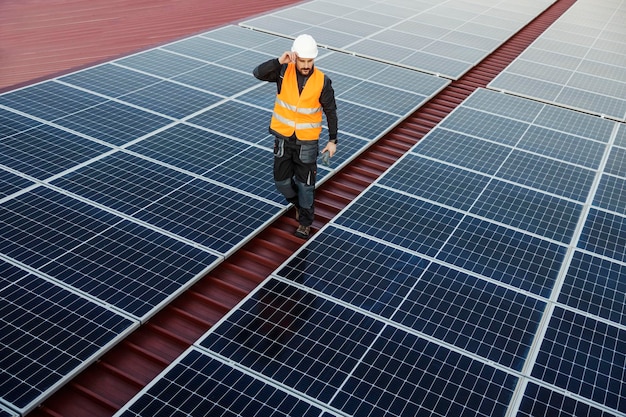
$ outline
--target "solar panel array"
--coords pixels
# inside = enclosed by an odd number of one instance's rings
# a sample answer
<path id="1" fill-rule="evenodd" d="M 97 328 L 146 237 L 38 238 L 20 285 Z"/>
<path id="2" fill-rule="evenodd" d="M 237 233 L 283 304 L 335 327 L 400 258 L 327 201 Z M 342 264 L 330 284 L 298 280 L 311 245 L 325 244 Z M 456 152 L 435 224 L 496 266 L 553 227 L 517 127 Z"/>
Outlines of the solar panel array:
<path id="1" fill-rule="evenodd" d="M 544 0 L 531 2 L 478 0 L 450 1 L 428 0 L 413 1 L 399 0 L 346 0 L 338 2 L 327 0 L 315 0 L 241 22 L 242 26 L 290 37 L 305 33 L 312 35 L 317 42 L 334 49 L 439 75 L 456 80 L 492 52 L 510 37 L 553 3 L 553 0 Z"/>
<path id="2" fill-rule="evenodd" d="M 209 412 L 256 415 L 244 412 L 246 403 L 255 410 L 262 404 L 262 415 L 496 416 L 617 416 L 626 414 L 626 342 L 624 229 L 626 222 L 621 188 L 602 185 L 626 180 L 625 171 L 612 168 L 625 162 L 626 126 L 612 121 L 480 88 L 277 270 L 259 288 L 118 414 L 123 417 L 152 415 L 161 410 L 197 415 Z"/>
<path id="3" fill-rule="evenodd" d="M 252 77 L 252 68 L 290 48 L 290 40 L 234 26 L 228 26 L 0 95 L 0 274 L 5 281 L 0 299 L 2 313 L 1 364 L 0 402 L 24 414 L 140 323 L 146 320 L 242 245 L 289 207 L 275 190 L 271 174 L 273 140 L 267 130 L 275 96 L 275 87 Z M 317 61 L 334 82 L 341 121 L 339 154 L 332 160 L 332 167 L 319 167 L 322 181 L 448 84 L 449 80 L 327 51 Z M 69 325 L 77 314 L 76 326 Z"/>
<path id="4" fill-rule="evenodd" d="M 620 0 L 610 0 L 599 3 L 591 0 L 583 0 L 575 3 L 566 13 L 490 83 L 489 87 L 596 114 L 626 122 L 626 24 L 626 4 Z"/>

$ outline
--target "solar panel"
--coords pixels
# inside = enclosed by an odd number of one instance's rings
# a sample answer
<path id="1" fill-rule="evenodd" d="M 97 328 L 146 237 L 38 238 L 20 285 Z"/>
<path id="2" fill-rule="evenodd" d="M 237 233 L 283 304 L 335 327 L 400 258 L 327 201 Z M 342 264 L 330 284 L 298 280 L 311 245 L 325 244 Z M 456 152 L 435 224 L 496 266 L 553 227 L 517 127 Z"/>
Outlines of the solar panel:
<path id="1" fill-rule="evenodd" d="M 351 415 L 417 415 L 421 412 L 431 411 L 439 415 L 465 408 L 476 409 L 485 415 L 498 415 L 516 383 L 516 378 L 502 371 L 479 363 L 426 340 L 308 292 L 280 281 L 270 280 L 259 290 L 254 298 L 232 313 L 226 322 L 200 342 L 201 346 L 238 363 L 262 377 L 270 377 L 282 386 L 286 385 L 301 392 L 305 397 L 323 402 L 330 413 L 336 415 L 342 412 Z M 477 383 L 491 394 L 489 401 L 481 400 L 469 391 Z M 428 394 L 432 385 L 442 386 L 441 392 Z M 381 387 L 397 387 L 392 393 Z M 466 392 L 463 396 L 455 395 L 459 390 Z"/>
<path id="2" fill-rule="evenodd" d="M 578 1 L 570 8 L 527 49 L 488 85 L 492 88 L 612 118 L 622 121 L 626 121 L 626 106 L 624 78 L 624 63 L 626 63 L 626 49 L 624 44 L 623 15 L 626 9 L 623 3 L 612 2 L 601 7 L 592 1 Z"/>
<path id="3" fill-rule="evenodd" d="M 476 1 L 447 3 L 427 2 L 409 2 L 398 0 L 365 3 L 359 2 L 335 4 L 322 0 L 315 0 L 310 2 L 256 17 L 240 23 L 241 26 L 293 38 L 302 33 L 311 34 L 318 43 L 333 49 L 345 51 L 362 56 L 392 63 L 455 79 L 459 77 L 495 49 L 503 42 L 553 2 L 543 1 L 520 7 L 514 2 L 509 1 L 490 4 Z M 492 21 L 497 19 L 501 27 L 494 31 Z"/>
<path id="4" fill-rule="evenodd" d="M 291 48 L 292 40 L 235 26 L 228 26 L 0 95 L 0 157 L 0 214 L 2 218 L 0 255 L 3 259 L 139 319 L 145 320 L 238 248 L 287 208 L 287 204 L 275 189 L 271 173 L 273 139 L 267 130 L 276 92 L 274 84 L 260 82 L 251 75 L 254 66 Z M 450 82 L 444 79 L 378 63 L 371 67 L 358 57 L 336 58 L 340 53 L 322 50 L 319 59 L 328 58 L 328 75 L 334 78 L 341 120 L 339 153 L 329 166 L 320 165 L 319 184 Z M 353 70 L 359 65 L 369 70 L 366 79 Z M 55 346 L 56 340 L 42 338 L 40 343 Z M 294 398 L 276 390 L 277 398 Z M 58 378 L 68 378 L 74 370 L 68 370 Z"/>
<path id="5" fill-rule="evenodd" d="M 623 397 L 626 350 L 624 343 L 624 277 L 626 261 L 623 256 L 625 215 L 601 207 L 594 199 L 601 191 L 602 178 L 624 178 L 613 173 L 607 175 L 609 156 L 619 136 L 616 122 L 561 109 L 552 111 L 549 105 L 479 89 L 271 275 L 254 293 L 195 344 L 207 355 L 235 367 L 261 381 L 268 382 L 320 407 L 327 415 L 452 415 L 491 416 L 588 415 L 617 416 L 625 413 Z M 537 143 L 545 135 L 589 151 L 579 159 L 574 151 Z M 588 173 L 565 181 L 548 178 L 554 163 L 566 169 L 555 173 Z M 521 154 L 530 162 L 516 171 L 508 168 L 519 164 Z M 197 394 L 192 387 L 174 403 Z M 140 395 L 130 404 L 148 400 Z"/>
<path id="6" fill-rule="evenodd" d="M 128 334 L 138 323 L 71 291 L 25 271 L 0 259 L 0 323 L 3 330 L 0 336 L 0 399 L 23 414 L 34 408 L 60 384 L 84 368 L 86 362 L 94 360 L 119 339 Z"/>
<path id="7" fill-rule="evenodd" d="M 240 370 L 193 349 L 175 363 L 163 378 L 146 390 L 145 398 L 126 407 L 118 415 L 126 417 L 148 415 L 175 415 L 181 413 L 189 416 L 198 413 L 221 415 L 246 415 L 315 417 L 320 416 L 320 408 L 273 385 L 260 380 Z M 183 388 L 192 382 L 194 391 Z"/>
<path id="8" fill-rule="evenodd" d="M 163 234 L 47 188 L 40 187 L 3 203 L 0 207 L 0 212 L 4 221 L 0 230 L 0 239 L 2 243 L 2 255 L 86 293 L 137 317 L 143 318 L 152 314 L 166 302 L 196 279 L 207 268 L 218 261 L 218 256 Z"/>
<path id="9" fill-rule="evenodd" d="M 626 412 L 626 401 L 622 394 L 626 384 L 625 373 L 626 365 L 626 335 L 624 330 L 599 320 L 557 307 L 554 311 L 533 370 L 532 376 L 622 413 Z"/>

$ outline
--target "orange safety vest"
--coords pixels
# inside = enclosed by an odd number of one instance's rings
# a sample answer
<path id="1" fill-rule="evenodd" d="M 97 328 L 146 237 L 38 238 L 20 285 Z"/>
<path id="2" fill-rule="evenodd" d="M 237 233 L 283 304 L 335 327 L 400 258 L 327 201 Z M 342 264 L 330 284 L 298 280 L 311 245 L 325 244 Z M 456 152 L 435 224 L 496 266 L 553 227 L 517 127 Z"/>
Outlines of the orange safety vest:
<path id="1" fill-rule="evenodd" d="M 324 74 L 315 67 L 300 95 L 298 87 L 295 63 L 289 63 L 285 72 L 280 93 L 276 97 L 274 109 L 270 125 L 270 129 L 288 138 L 295 133 L 297 138 L 301 140 L 318 140 L 322 129 L 322 107 L 319 99 L 324 83 Z"/>

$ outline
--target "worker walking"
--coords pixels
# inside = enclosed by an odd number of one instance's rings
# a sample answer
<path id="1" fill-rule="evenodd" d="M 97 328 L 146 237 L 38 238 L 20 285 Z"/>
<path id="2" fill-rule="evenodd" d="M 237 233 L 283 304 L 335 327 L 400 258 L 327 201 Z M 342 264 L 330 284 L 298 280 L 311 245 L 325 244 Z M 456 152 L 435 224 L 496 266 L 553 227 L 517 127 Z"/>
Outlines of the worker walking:
<path id="1" fill-rule="evenodd" d="M 314 39 L 309 35 L 299 35 L 294 41 L 291 50 L 283 53 L 280 57 L 265 62 L 256 67 L 253 72 L 254 76 L 262 81 L 275 82 L 277 86 L 277 93 L 269 130 L 275 137 L 273 173 L 276 188 L 287 200 L 296 206 L 296 219 L 300 223 L 294 235 L 305 239 L 310 236 L 314 215 L 314 198 L 319 148 L 318 142 L 322 129 L 322 114 L 325 114 L 330 138 L 321 153 L 328 152 L 328 157 L 332 157 L 336 152 L 338 122 L 334 92 L 330 79 L 313 64 L 318 54 L 318 48 Z"/>

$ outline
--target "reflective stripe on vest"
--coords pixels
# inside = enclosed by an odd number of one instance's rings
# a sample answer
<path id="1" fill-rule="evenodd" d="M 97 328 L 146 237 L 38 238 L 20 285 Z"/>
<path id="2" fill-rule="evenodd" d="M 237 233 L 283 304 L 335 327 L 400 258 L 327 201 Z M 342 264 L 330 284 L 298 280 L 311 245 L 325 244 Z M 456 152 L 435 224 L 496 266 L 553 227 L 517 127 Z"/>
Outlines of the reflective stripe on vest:
<path id="1" fill-rule="evenodd" d="M 324 74 L 315 68 L 307 81 L 300 95 L 298 88 L 295 64 L 289 64 L 285 72 L 280 93 L 276 98 L 270 128 L 274 131 L 286 137 L 290 137 L 295 131 L 297 139 L 304 140 L 318 140 L 322 127 L 322 108 L 319 99 L 324 82 Z"/>

